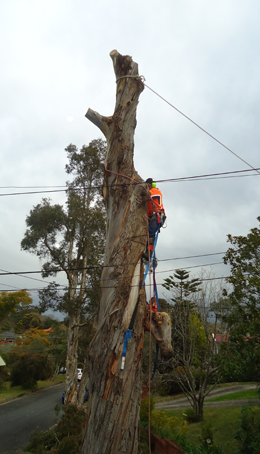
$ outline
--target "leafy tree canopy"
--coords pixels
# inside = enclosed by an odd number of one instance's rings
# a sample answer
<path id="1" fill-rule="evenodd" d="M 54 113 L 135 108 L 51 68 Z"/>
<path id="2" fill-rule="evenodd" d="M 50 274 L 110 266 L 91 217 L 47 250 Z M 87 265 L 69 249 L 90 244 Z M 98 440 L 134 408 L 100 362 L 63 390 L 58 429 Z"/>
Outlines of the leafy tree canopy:
<path id="1" fill-rule="evenodd" d="M 39 328 L 39 329 L 43 328 L 43 323 L 40 314 L 36 312 L 32 312 L 24 315 L 21 320 L 17 323 L 15 329 L 16 333 L 21 333 L 31 328 Z"/>
<path id="2" fill-rule="evenodd" d="M 65 271 L 68 282 L 68 288 L 62 291 L 59 285 L 54 282 L 39 293 L 41 313 L 51 308 L 70 314 L 79 311 L 84 315 L 84 309 L 91 313 L 91 304 L 96 305 L 99 293 L 99 282 L 101 271 L 100 264 L 103 256 L 105 236 L 105 214 L 102 196 L 102 187 L 103 167 L 106 145 L 103 140 L 94 140 L 87 146 L 83 146 L 79 151 L 75 145 L 70 145 L 65 149 L 69 162 L 66 166 L 66 172 L 74 178 L 67 182 L 67 199 L 65 207 L 57 204 L 51 204 L 50 199 L 44 199 L 32 209 L 26 219 L 27 229 L 21 244 L 22 249 L 35 254 L 44 260 L 42 271 L 42 277 L 56 276 L 58 271 Z"/>
<path id="3" fill-rule="evenodd" d="M 245 345 L 249 342 L 260 343 L 259 335 L 260 329 L 260 228 L 252 228 L 247 236 L 236 236 L 228 235 L 228 240 L 232 245 L 225 254 L 224 263 L 231 265 L 231 274 L 227 281 L 232 284 L 233 289 L 228 296 L 231 306 L 231 310 L 222 317 L 228 324 L 230 332 L 231 340 L 238 341 Z M 257 217 L 258 221 L 260 221 L 260 217 Z"/>
<path id="4" fill-rule="evenodd" d="M 29 294 L 26 290 L 19 290 L 21 291 L 13 292 L 1 292 L 0 295 L 0 323 L 7 317 L 11 314 L 16 312 L 17 310 L 22 308 L 32 303 L 32 299 Z"/>

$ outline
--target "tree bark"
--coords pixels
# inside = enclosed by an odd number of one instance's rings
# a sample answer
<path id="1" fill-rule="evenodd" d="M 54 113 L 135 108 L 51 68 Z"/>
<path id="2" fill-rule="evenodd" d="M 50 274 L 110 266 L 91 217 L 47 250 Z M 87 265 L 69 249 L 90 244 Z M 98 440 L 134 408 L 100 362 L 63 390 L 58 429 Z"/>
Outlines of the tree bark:
<path id="1" fill-rule="evenodd" d="M 136 125 L 136 110 L 139 96 L 145 87 L 138 74 L 138 65 L 128 56 L 122 56 L 115 50 L 110 53 L 113 62 L 117 86 L 115 111 L 112 117 L 104 117 L 89 109 L 85 116 L 103 132 L 107 140 L 107 150 L 103 193 L 107 210 L 107 231 L 104 264 L 101 280 L 101 296 L 97 330 L 90 348 L 89 359 L 89 388 L 90 394 L 83 438 L 82 453 L 101 454 L 136 453 L 138 448 L 139 414 L 142 390 L 141 369 L 141 358 L 144 341 L 144 329 L 147 308 L 144 287 L 141 291 L 143 271 L 141 259 L 147 240 L 147 226 L 146 203 L 150 196 L 148 188 L 135 170 L 133 162 L 134 140 L 134 133 Z M 139 302 L 132 334 L 132 339 L 127 348 L 125 368 L 121 371 L 121 362 L 124 338 L 139 296 Z"/>
<path id="2" fill-rule="evenodd" d="M 77 401 L 77 386 L 78 382 L 77 363 L 78 357 L 77 353 L 78 349 L 78 339 L 80 316 L 79 314 L 72 314 L 69 319 L 68 335 L 67 346 L 66 371 L 65 396 L 65 403 L 71 403 L 75 404 Z"/>

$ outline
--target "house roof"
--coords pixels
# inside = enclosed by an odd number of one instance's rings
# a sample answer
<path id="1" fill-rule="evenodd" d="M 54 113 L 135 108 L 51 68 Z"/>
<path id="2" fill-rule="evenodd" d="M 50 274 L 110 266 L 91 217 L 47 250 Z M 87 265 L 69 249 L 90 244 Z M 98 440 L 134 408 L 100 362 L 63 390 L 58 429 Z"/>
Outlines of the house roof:
<path id="1" fill-rule="evenodd" d="M 5 331 L 1 333 L 1 340 L 5 340 L 7 338 L 11 338 L 15 339 L 21 335 L 19 335 L 14 333 L 10 331 Z"/>
<path id="2" fill-rule="evenodd" d="M 45 332 L 48 333 L 53 333 L 55 330 L 54 329 L 50 327 L 50 328 L 42 330 Z"/>

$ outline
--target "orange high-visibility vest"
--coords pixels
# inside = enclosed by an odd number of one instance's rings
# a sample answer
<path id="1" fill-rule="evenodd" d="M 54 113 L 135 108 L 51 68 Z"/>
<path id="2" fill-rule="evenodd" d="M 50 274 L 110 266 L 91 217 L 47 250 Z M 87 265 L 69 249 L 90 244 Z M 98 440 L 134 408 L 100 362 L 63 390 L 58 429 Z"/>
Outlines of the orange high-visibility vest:
<path id="1" fill-rule="evenodd" d="M 151 188 L 150 191 L 151 198 L 147 203 L 147 215 L 148 217 L 155 212 L 155 210 L 154 203 L 155 205 L 157 210 L 164 210 L 162 199 L 162 195 L 161 191 L 157 188 Z"/>

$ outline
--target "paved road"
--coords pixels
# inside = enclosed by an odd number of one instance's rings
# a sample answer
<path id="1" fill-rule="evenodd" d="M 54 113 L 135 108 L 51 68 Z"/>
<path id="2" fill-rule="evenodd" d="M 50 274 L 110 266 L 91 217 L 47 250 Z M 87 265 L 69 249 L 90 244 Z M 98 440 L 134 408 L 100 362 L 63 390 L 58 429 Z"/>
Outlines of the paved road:
<path id="1" fill-rule="evenodd" d="M 61 404 L 61 399 L 64 388 L 64 384 L 60 384 L 49 388 L 40 390 L 28 395 L 0 405 L 0 454 L 12 454 L 22 452 L 21 448 L 28 443 L 32 431 L 37 429 L 40 430 L 46 430 L 54 424 L 57 419 L 54 409 L 57 404 Z"/>
<path id="2" fill-rule="evenodd" d="M 175 399 L 162 402 L 155 403 L 155 409 L 159 409 L 168 410 L 189 408 L 191 406 L 188 401 L 186 397 Z M 208 397 L 207 395 L 207 399 L 209 399 L 220 396 L 229 394 L 234 392 L 238 392 L 242 391 L 256 388 L 256 384 L 249 384 L 247 385 L 239 385 L 230 387 L 222 388 L 218 388 L 212 391 Z M 246 400 L 234 400 L 218 402 L 205 402 L 203 407 L 234 407 L 238 406 L 247 405 L 249 401 L 251 405 L 259 405 L 260 402 L 259 399 L 251 399 L 250 402 L 247 398 Z"/>

